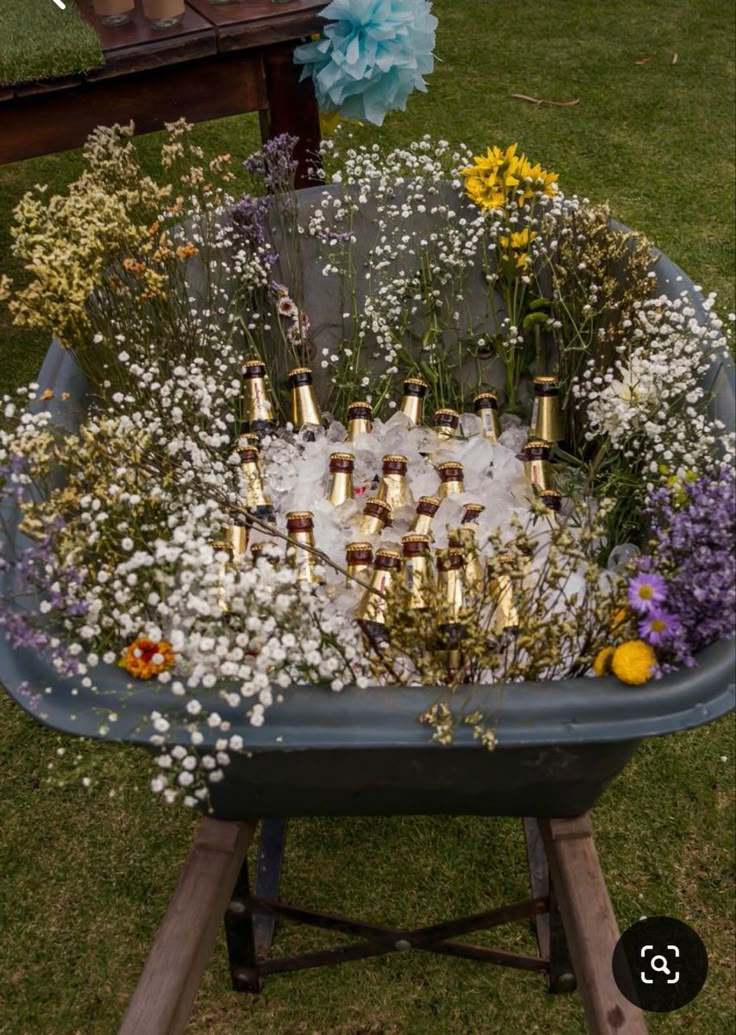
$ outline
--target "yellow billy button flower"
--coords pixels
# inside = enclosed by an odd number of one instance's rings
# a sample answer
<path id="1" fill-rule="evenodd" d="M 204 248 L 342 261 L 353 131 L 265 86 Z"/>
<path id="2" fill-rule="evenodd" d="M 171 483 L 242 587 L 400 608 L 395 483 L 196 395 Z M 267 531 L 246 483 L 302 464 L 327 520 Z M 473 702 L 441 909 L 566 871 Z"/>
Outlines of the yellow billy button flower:
<path id="1" fill-rule="evenodd" d="M 642 640 L 637 639 L 625 642 L 615 649 L 611 662 L 611 668 L 614 675 L 623 682 L 632 685 L 640 685 L 646 682 L 652 677 L 656 664 L 656 656 L 652 648 Z"/>
<path id="2" fill-rule="evenodd" d="M 488 148 L 485 156 L 479 155 L 474 156 L 474 164 L 460 171 L 465 179 L 466 194 L 480 207 L 486 209 L 497 209 L 515 201 L 519 207 L 536 195 L 553 195 L 557 189 L 557 174 L 545 171 L 539 164 L 532 165 L 524 154 L 517 155 L 517 144 L 513 144 L 504 151 L 497 147 Z"/>
<path id="3" fill-rule="evenodd" d="M 175 656 L 171 644 L 166 641 L 155 641 L 139 636 L 126 650 L 118 664 L 136 679 L 149 679 L 167 669 L 173 667 Z"/>
<path id="4" fill-rule="evenodd" d="M 615 652 L 613 647 L 608 646 L 601 649 L 597 654 L 593 662 L 593 669 L 596 676 L 600 677 L 611 674 L 611 663 Z"/>

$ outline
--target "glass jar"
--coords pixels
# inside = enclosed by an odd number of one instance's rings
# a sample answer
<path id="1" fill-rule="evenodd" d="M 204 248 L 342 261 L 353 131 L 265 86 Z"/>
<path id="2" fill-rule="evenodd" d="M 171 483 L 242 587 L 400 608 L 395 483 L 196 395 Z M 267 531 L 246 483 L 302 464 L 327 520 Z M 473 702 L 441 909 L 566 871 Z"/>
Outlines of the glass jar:
<path id="1" fill-rule="evenodd" d="M 92 6 L 95 14 L 99 17 L 102 23 L 107 26 L 112 27 L 123 25 L 129 22 L 134 8 L 134 0 L 93 0 Z"/>
<path id="2" fill-rule="evenodd" d="M 185 13 L 185 5 L 184 0 L 143 0 L 143 6 L 144 14 L 153 29 L 169 29 L 180 23 Z"/>

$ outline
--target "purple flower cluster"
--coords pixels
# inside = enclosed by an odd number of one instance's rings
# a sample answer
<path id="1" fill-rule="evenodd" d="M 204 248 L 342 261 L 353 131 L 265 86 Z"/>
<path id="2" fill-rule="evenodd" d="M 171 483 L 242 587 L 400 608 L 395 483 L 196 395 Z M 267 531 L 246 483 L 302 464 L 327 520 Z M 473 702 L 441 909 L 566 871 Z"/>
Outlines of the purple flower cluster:
<path id="1" fill-rule="evenodd" d="M 243 164 L 246 171 L 262 179 L 266 190 L 272 194 L 291 192 L 294 186 L 294 178 L 298 164 L 294 156 L 298 138 L 285 133 L 272 138 L 264 143 L 261 149 L 248 157 Z"/>
<path id="2" fill-rule="evenodd" d="M 675 665 L 695 665 L 694 653 L 713 642 L 734 635 L 736 616 L 736 559 L 734 555 L 734 539 L 736 532 L 736 477 L 732 468 L 723 466 L 713 469 L 675 492 L 663 487 L 651 495 L 644 512 L 652 535 L 651 553 L 640 558 L 638 575 L 629 582 L 629 603 L 640 616 L 639 632 L 642 638 L 662 651 L 670 663 L 663 665 L 664 670 Z"/>
<path id="3" fill-rule="evenodd" d="M 60 618 L 79 618 L 87 612 L 86 604 L 75 596 L 82 580 L 81 573 L 71 565 L 65 568 L 62 588 L 52 553 L 53 540 L 64 527 L 64 519 L 57 517 L 47 523 L 42 534 L 34 543 L 15 554 L 9 552 L 10 543 L 1 540 L 0 572 L 3 580 L 0 596 L 0 628 L 14 648 L 24 648 L 43 652 L 53 661 L 58 672 L 63 676 L 73 676 L 79 672 L 79 662 L 68 651 L 58 636 L 58 622 Z M 6 510 L 10 501 L 16 503 L 25 496 L 26 490 L 18 478 L 7 478 L 8 471 L 4 468 L 0 473 L 6 479 L 0 490 L 0 500 Z M 19 458 L 21 462 L 12 466 L 14 475 L 22 474 L 23 458 Z M 46 606 L 45 614 L 39 614 L 39 596 L 43 598 Z M 57 629 L 54 630 L 51 619 L 57 619 Z"/>

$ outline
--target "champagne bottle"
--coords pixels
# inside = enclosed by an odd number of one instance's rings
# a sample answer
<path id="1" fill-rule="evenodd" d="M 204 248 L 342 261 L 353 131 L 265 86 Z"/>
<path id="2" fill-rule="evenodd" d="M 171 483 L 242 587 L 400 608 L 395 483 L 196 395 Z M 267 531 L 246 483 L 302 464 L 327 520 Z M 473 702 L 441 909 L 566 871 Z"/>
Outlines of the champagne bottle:
<path id="1" fill-rule="evenodd" d="M 550 453 L 550 443 L 540 440 L 532 440 L 527 443 L 520 457 L 524 463 L 525 474 L 528 483 L 539 491 L 553 488 L 553 481 L 551 465 L 549 461 Z"/>
<path id="2" fill-rule="evenodd" d="M 391 507 L 383 500 L 377 497 L 367 498 L 359 524 L 358 530 L 361 535 L 379 535 L 387 525 L 391 525 Z"/>
<path id="3" fill-rule="evenodd" d="M 437 597 L 439 602 L 441 619 L 438 626 L 437 648 L 447 672 L 448 682 L 453 682 L 464 663 L 461 647 L 465 632 L 463 624 L 466 610 L 466 590 L 464 573 L 465 563 L 462 550 L 455 548 L 441 549 L 436 552 L 438 574 L 437 581 Z"/>
<path id="4" fill-rule="evenodd" d="M 456 410 L 448 408 L 442 408 L 435 411 L 434 418 L 434 425 L 438 438 L 443 439 L 450 439 L 456 437 L 458 433 L 460 419 L 459 414 Z"/>
<path id="5" fill-rule="evenodd" d="M 312 371 L 304 366 L 290 370 L 288 377 L 291 393 L 292 422 L 296 430 L 320 428 L 322 424 L 322 418 L 313 383 Z"/>
<path id="6" fill-rule="evenodd" d="M 548 509 L 551 516 L 556 516 L 560 511 L 562 503 L 562 496 L 560 492 L 554 489 L 551 488 L 547 489 L 542 489 L 539 493 L 539 497 Z"/>
<path id="7" fill-rule="evenodd" d="M 303 546 L 315 548 L 313 513 L 309 511 L 293 511 L 286 514 L 288 536 L 291 542 L 296 545 L 297 580 L 317 585 L 322 581 L 315 571 L 317 560 L 309 549 L 302 549 Z"/>
<path id="8" fill-rule="evenodd" d="M 354 443 L 360 434 L 370 433 L 372 429 L 372 422 L 373 412 L 371 404 L 367 402 L 353 402 L 348 406 L 347 415 L 348 424 L 347 429 L 346 441 Z"/>
<path id="9" fill-rule="evenodd" d="M 479 503 L 467 503 L 462 506 L 464 511 L 461 524 L 476 523 L 478 518 L 482 512 L 486 509 L 485 506 Z"/>
<path id="10" fill-rule="evenodd" d="M 259 449 L 249 446 L 238 450 L 240 460 L 241 472 L 245 482 L 245 508 L 249 513 L 263 521 L 271 523 L 275 522 L 275 516 L 272 502 L 265 490 L 261 474 L 259 460 Z"/>
<path id="11" fill-rule="evenodd" d="M 463 466 L 460 462 L 452 460 L 444 462 L 439 465 L 438 470 L 440 477 L 440 483 L 437 494 L 442 499 L 446 498 L 451 495 L 464 492 L 464 470 Z"/>
<path id="12" fill-rule="evenodd" d="M 389 598 L 401 571 L 401 555 L 396 549 L 382 548 L 376 552 L 373 572 L 370 584 L 363 595 L 356 613 L 356 617 L 368 641 L 375 647 L 381 648 L 389 642 Z"/>
<path id="13" fill-rule="evenodd" d="M 248 360 L 243 363 L 242 369 L 243 385 L 243 420 L 244 430 L 256 435 L 260 439 L 272 433 L 275 428 L 274 408 L 268 393 L 266 377 L 266 365 L 260 360 Z"/>
<path id="14" fill-rule="evenodd" d="M 254 564 L 262 557 L 269 561 L 274 567 L 278 564 L 279 556 L 279 551 L 277 543 L 272 540 L 263 540 L 251 544 L 250 549 L 251 556 Z"/>
<path id="15" fill-rule="evenodd" d="M 412 533 L 431 536 L 431 527 L 432 521 L 440 505 L 441 501 L 439 497 L 435 496 L 421 496 L 418 501 L 415 516 L 412 522 L 411 529 Z"/>
<path id="16" fill-rule="evenodd" d="M 353 475 L 355 459 L 353 454 L 345 452 L 335 452 L 330 455 L 329 467 L 331 479 L 328 497 L 330 503 L 334 506 L 339 506 L 343 503 L 353 498 Z"/>
<path id="17" fill-rule="evenodd" d="M 519 618 L 514 587 L 514 580 L 511 575 L 502 570 L 503 562 L 507 559 L 503 555 L 497 559 L 490 559 L 487 565 L 488 585 L 491 598 L 495 606 L 492 619 L 492 628 L 494 633 L 499 639 L 511 635 L 515 635 L 519 629 Z"/>
<path id="18" fill-rule="evenodd" d="M 495 392 L 489 391 L 482 391 L 475 394 L 473 401 L 474 410 L 480 421 L 483 436 L 491 442 L 497 442 L 501 434 L 501 430 L 497 396 Z"/>
<path id="19" fill-rule="evenodd" d="M 464 561 L 465 583 L 468 594 L 477 595 L 481 593 L 483 586 L 483 573 L 476 536 L 476 526 L 471 524 L 447 527 L 449 547 L 461 550 Z"/>
<path id="20" fill-rule="evenodd" d="M 370 582 L 373 566 L 373 549 L 371 544 L 367 542 L 352 542 L 347 544 L 345 554 L 345 560 L 347 572 L 350 577 L 346 579 L 346 584 L 353 585 L 352 579 L 357 580 L 367 586 Z"/>
<path id="21" fill-rule="evenodd" d="M 559 396 L 559 380 L 553 376 L 539 376 L 534 378 L 534 399 L 530 431 L 530 435 L 535 438 L 554 443 L 564 441 L 564 431 Z"/>
<path id="22" fill-rule="evenodd" d="M 411 504 L 413 500 L 407 481 L 408 460 L 405 456 L 397 454 L 390 454 L 383 457 L 382 474 L 378 492 L 378 498 L 383 500 L 391 507 L 392 511 Z"/>
<path id="23" fill-rule="evenodd" d="M 428 387 L 427 383 L 422 379 L 417 377 L 406 378 L 403 384 L 403 394 L 399 410 L 406 415 L 414 425 L 421 425 L 423 421 L 424 409 L 424 401 Z"/>
<path id="24" fill-rule="evenodd" d="M 401 538 L 405 579 L 405 586 L 409 595 L 407 603 L 407 608 L 414 611 L 419 610 L 428 611 L 432 606 L 435 592 L 433 566 L 430 550 L 431 541 L 429 535 L 417 534 L 409 534 Z"/>

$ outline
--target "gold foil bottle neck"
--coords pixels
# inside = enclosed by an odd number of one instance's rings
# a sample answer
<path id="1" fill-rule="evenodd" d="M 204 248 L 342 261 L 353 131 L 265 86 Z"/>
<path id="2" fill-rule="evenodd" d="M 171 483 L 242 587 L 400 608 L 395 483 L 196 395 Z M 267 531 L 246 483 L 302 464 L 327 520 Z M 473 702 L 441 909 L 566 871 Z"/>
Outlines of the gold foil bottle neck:
<path id="1" fill-rule="evenodd" d="M 296 573 L 297 581 L 316 585 L 324 581 L 317 575 L 315 570 L 318 560 L 311 551 L 315 546 L 315 539 L 313 529 L 313 513 L 308 511 L 301 512 L 288 512 L 287 517 L 287 528 L 290 544 L 295 551 Z"/>
<path id="2" fill-rule="evenodd" d="M 276 542 L 272 540 L 267 540 L 254 543 L 250 546 L 250 551 L 254 564 L 262 557 L 273 565 L 277 564 L 280 558 L 278 546 Z"/>
<path id="3" fill-rule="evenodd" d="M 383 500 L 377 497 L 370 497 L 366 502 L 358 527 L 359 535 L 378 535 L 391 521 L 391 507 Z"/>
<path id="4" fill-rule="evenodd" d="M 542 489 L 539 494 L 541 499 L 549 510 L 554 513 L 558 513 L 561 508 L 562 502 L 562 496 L 560 492 L 554 489 Z"/>
<path id="5" fill-rule="evenodd" d="M 559 395 L 559 383 L 556 377 L 541 376 L 534 378 L 534 399 L 530 429 L 530 434 L 547 442 L 561 442 L 564 438 L 564 426 L 562 418 Z"/>
<path id="6" fill-rule="evenodd" d="M 438 572 L 437 579 L 437 595 L 440 605 L 443 624 L 448 622 L 452 623 L 461 621 L 466 608 L 465 563 L 462 549 L 451 548 L 436 551 Z"/>
<path id="7" fill-rule="evenodd" d="M 241 463 L 241 472 L 245 482 L 245 505 L 248 510 L 258 511 L 272 507 L 272 502 L 265 490 L 258 463 L 257 457 Z"/>
<path id="8" fill-rule="evenodd" d="M 349 586 L 354 580 L 367 586 L 370 582 L 373 562 L 373 548 L 369 542 L 353 542 L 346 545 L 345 558 L 347 577 L 346 581 Z"/>
<path id="9" fill-rule="evenodd" d="M 423 496 L 418 499 L 416 512 L 411 525 L 411 531 L 416 534 L 431 535 L 432 522 L 441 502 L 440 498 L 435 496 Z"/>
<path id="10" fill-rule="evenodd" d="M 473 400 L 474 410 L 480 421 L 482 436 L 492 442 L 497 442 L 501 434 L 500 416 L 498 406 L 497 396 L 494 392 L 485 391 L 476 393 Z"/>
<path id="11" fill-rule="evenodd" d="M 459 423 L 460 419 L 458 411 L 448 408 L 442 408 L 435 411 L 434 418 L 434 427 L 438 437 L 447 439 L 457 437 L 459 430 Z"/>
<path id="12" fill-rule="evenodd" d="M 242 371 L 243 377 L 243 417 L 245 425 L 259 436 L 267 434 L 275 428 L 274 408 L 270 398 L 267 385 L 265 364 L 259 360 L 248 360 L 243 363 Z"/>
<path id="13" fill-rule="evenodd" d="M 346 441 L 353 442 L 362 434 L 369 434 L 372 430 L 372 422 L 373 412 L 371 404 L 367 402 L 355 402 L 348 405 L 347 416 L 347 428 Z"/>
<path id="14" fill-rule="evenodd" d="M 549 459 L 549 443 L 541 441 L 528 442 L 523 454 L 525 475 L 530 486 L 535 487 L 540 491 L 554 488 L 552 468 Z"/>
<path id="15" fill-rule="evenodd" d="M 481 591 L 483 584 L 483 572 L 480 555 L 475 533 L 476 525 L 471 524 L 447 527 L 449 547 L 461 549 L 463 555 L 465 572 L 465 581 L 468 593 L 477 594 Z"/>
<path id="16" fill-rule="evenodd" d="M 237 563 L 248 552 L 249 534 L 250 530 L 248 526 L 241 526 L 230 526 L 226 531 L 226 547 L 230 552 L 233 562 Z"/>
<path id="17" fill-rule="evenodd" d="M 352 472 L 341 471 L 337 471 L 331 475 L 330 487 L 328 497 L 329 502 L 334 506 L 340 506 L 347 501 L 353 499 L 354 494 L 353 477 Z"/>
<path id="18" fill-rule="evenodd" d="M 481 514 L 486 509 L 484 505 L 477 503 L 465 503 L 463 507 L 464 512 L 461 524 L 475 523 Z"/>
<path id="19" fill-rule="evenodd" d="M 428 386 L 426 382 L 420 378 L 413 377 L 405 379 L 403 387 L 403 394 L 400 406 L 400 412 L 404 413 L 414 425 L 421 425 L 424 415 L 424 399 Z"/>
<path id="20" fill-rule="evenodd" d="M 381 479 L 378 491 L 378 498 L 387 503 L 392 511 L 411 504 L 413 500 L 408 484 L 406 474 L 408 462 L 406 456 L 398 454 L 389 454 L 383 457 L 383 465 Z"/>
<path id="21" fill-rule="evenodd" d="M 342 452 L 335 452 L 330 455 L 330 463 L 329 467 L 331 476 L 328 497 L 329 502 L 334 506 L 339 506 L 353 498 L 354 491 L 353 480 L 353 474 L 355 459 L 352 453 Z"/>
<path id="22" fill-rule="evenodd" d="M 362 622 L 384 625 L 388 624 L 390 603 L 389 597 L 399 575 L 401 566 L 401 555 L 396 551 L 388 548 L 377 551 L 370 584 L 363 595 L 356 613 L 356 618 Z"/>
<path id="23" fill-rule="evenodd" d="M 429 536 L 417 534 L 410 534 L 401 538 L 404 558 L 404 565 L 405 587 L 409 595 L 406 605 L 409 610 L 428 610 L 432 607 L 435 591 L 433 566 L 430 551 L 430 540 Z"/>
<path id="24" fill-rule="evenodd" d="M 306 426 L 313 427 L 319 427 L 322 423 L 322 417 L 313 384 L 312 373 L 309 368 L 302 367 L 293 369 L 288 376 L 291 389 L 291 399 L 292 421 L 295 428 L 300 429 Z"/>
<path id="25" fill-rule="evenodd" d="M 437 494 L 442 499 L 446 498 L 451 495 L 459 494 L 465 491 L 464 486 L 464 469 L 461 463 L 454 461 L 448 461 L 440 464 L 438 470 L 441 479 Z"/>

